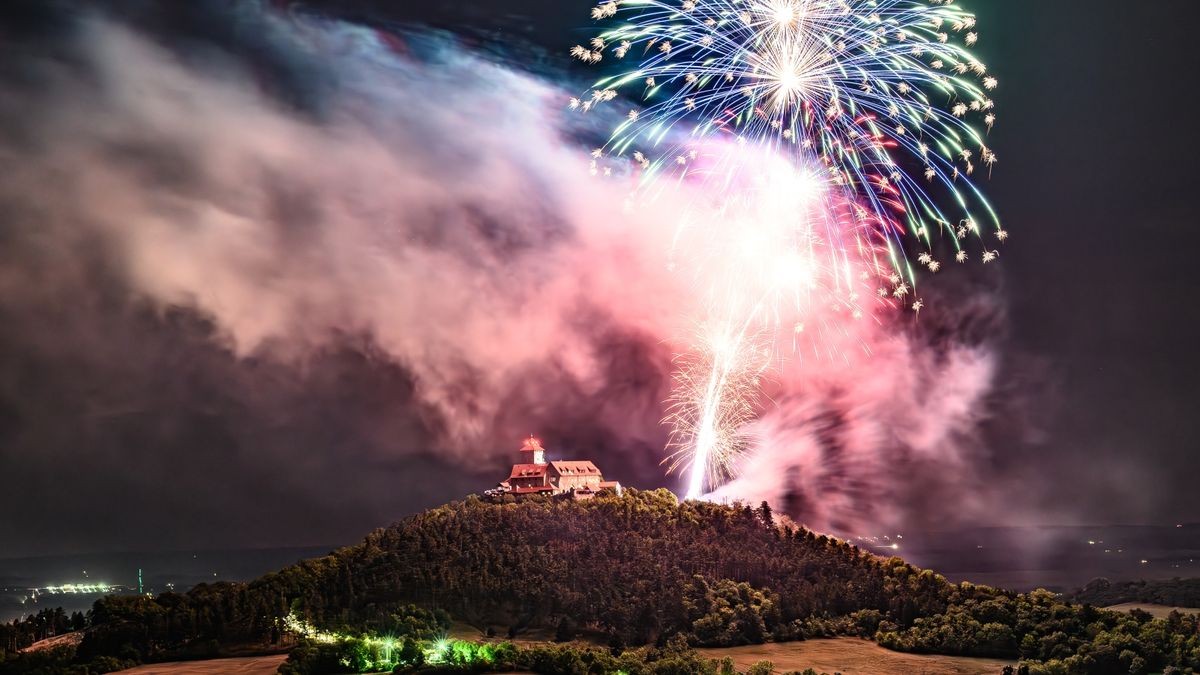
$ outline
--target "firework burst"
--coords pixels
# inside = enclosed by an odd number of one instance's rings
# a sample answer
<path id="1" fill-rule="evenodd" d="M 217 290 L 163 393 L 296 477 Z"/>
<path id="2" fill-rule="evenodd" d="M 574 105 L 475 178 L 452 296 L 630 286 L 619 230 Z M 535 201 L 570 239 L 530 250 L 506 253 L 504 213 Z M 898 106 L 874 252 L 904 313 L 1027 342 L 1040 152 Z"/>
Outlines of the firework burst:
<path id="1" fill-rule="evenodd" d="M 759 380 L 811 321 L 823 329 L 836 328 L 840 318 L 865 319 L 879 306 L 921 309 L 925 303 L 915 295 L 918 265 L 935 274 L 944 264 L 935 257 L 935 241 L 945 239 L 956 262 L 969 261 L 966 241 L 992 233 L 979 258 L 990 263 L 1007 234 L 973 181 L 981 165 L 989 171 L 998 159 L 985 140 L 996 119 L 991 93 L 999 83 L 968 49 L 978 41 L 975 18 L 950 0 L 606 0 L 593 7 L 592 17 L 610 27 L 571 51 L 575 57 L 603 68 L 619 64 L 569 107 L 582 112 L 633 99 L 605 145 L 593 151 L 593 171 L 636 176 L 636 198 L 651 199 L 682 183 L 708 196 L 682 211 L 671 263 L 693 275 L 708 308 L 699 321 L 693 352 L 681 357 L 669 421 L 674 429 L 672 467 L 691 466 L 688 496 L 696 497 L 725 473 L 744 442 L 737 432 L 755 413 Z M 919 250 L 913 266 L 906 252 Z"/>

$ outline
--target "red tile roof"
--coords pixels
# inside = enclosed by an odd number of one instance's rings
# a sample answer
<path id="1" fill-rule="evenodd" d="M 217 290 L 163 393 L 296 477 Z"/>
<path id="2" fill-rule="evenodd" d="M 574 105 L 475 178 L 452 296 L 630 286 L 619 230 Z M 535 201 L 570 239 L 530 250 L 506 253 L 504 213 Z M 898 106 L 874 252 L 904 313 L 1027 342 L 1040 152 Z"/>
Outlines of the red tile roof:
<path id="1" fill-rule="evenodd" d="M 520 447 L 520 452 L 530 452 L 545 451 L 541 444 L 540 440 L 531 435 L 528 439 L 525 439 L 521 448 Z"/>
<path id="2" fill-rule="evenodd" d="M 512 471 L 509 477 L 510 480 L 515 478 L 530 477 L 537 477 L 544 476 L 547 471 L 547 465 L 541 464 L 517 464 L 512 466 Z"/>
<path id="3" fill-rule="evenodd" d="M 589 475 L 600 476 L 600 470 L 590 461 L 553 461 L 549 464 L 560 476 L 563 475 L 573 476 L 578 475 Z"/>

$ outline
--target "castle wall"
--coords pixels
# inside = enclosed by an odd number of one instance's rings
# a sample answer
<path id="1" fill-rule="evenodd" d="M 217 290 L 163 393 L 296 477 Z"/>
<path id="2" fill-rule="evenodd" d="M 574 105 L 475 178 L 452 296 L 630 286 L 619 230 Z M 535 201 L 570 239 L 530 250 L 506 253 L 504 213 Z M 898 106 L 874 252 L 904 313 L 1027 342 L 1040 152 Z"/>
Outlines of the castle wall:
<path id="1" fill-rule="evenodd" d="M 601 476 L 593 475 L 573 475 L 567 476 L 566 475 L 558 477 L 558 486 L 560 490 L 564 491 L 586 487 L 593 489 L 597 488 L 602 480 Z"/>

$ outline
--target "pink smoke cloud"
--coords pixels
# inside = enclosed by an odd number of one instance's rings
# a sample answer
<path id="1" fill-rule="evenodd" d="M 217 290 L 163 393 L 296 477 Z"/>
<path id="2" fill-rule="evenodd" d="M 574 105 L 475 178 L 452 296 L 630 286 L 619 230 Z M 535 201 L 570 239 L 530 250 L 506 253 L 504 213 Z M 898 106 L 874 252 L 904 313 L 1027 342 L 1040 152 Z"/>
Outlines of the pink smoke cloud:
<path id="1" fill-rule="evenodd" d="M 564 125 L 565 92 L 551 83 L 444 45 L 435 64 L 399 56 L 373 36 L 342 24 L 303 23 L 298 48 L 312 51 L 340 76 L 338 94 L 321 116 L 303 115 L 263 93 L 240 66 L 225 63 L 199 68 L 126 28 L 99 19 L 88 22 L 83 50 L 99 73 L 91 109 L 63 105 L 47 123 L 56 140 L 5 189 L 37 207 L 62 267 L 71 267 L 69 250 L 98 242 L 118 260 L 132 289 L 162 307 L 191 306 L 210 316 L 237 356 L 286 360 L 302 369 L 310 352 L 341 333 L 367 333 L 413 376 L 415 393 L 437 431 L 440 449 L 461 461 L 496 451 L 561 412 L 555 389 L 564 385 L 599 404 L 588 412 L 617 438 L 656 450 L 662 446 L 662 386 L 647 396 L 621 394 L 601 334 L 613 330 L 655 347 L 645 369 L 665 373 L 702 307 L 691 280 L 668 269 L 676 213 L 698 197 L 682 192 L 630 209 L 627 183 L 589 175 L 586 153 Z M 716 499 L 767 500 L 814 527 L 840 530 L 895 523 L 904 518 L 912 484 L 935 484 L 967 496 L 974 489 L 975 432 L 995 376 L 996 359 L 984 345 L 934 350 L 886 316 L 827 333 L 834 344 L 820 357 L 794 358 L 771 382 L 771 398 L 749 432 L 756 440 L 736 479 L 712 493 Z M 148 147 L 165 154 L 154 163 L 124 163 L 112 149 Z M 64 103 L 77 100 L 79 83 L 63 78 Z"/>

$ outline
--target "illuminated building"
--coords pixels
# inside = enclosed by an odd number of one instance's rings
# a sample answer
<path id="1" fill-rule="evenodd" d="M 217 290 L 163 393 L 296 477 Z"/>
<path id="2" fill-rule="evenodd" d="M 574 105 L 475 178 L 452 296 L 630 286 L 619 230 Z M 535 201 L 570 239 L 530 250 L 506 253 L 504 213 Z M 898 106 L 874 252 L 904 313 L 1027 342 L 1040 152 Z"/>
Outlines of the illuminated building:
<path id="1" fill-rule="evenodd" d="M 538 494 L 567 495 L 577 499 L 590 498 L 603 489 L 611 489 L 619 494 L 622 490 L 618 481 L 606 481 L 601 472 L 591 460 L 546 461 L 545 451 L 539 440 L 530 435 L 520 449 L 523 463 L 514 464 L 508 478 L 500 483 L 497 488 L 486 492 L 491 496 L 507 494 L 522 496 Z"/>

